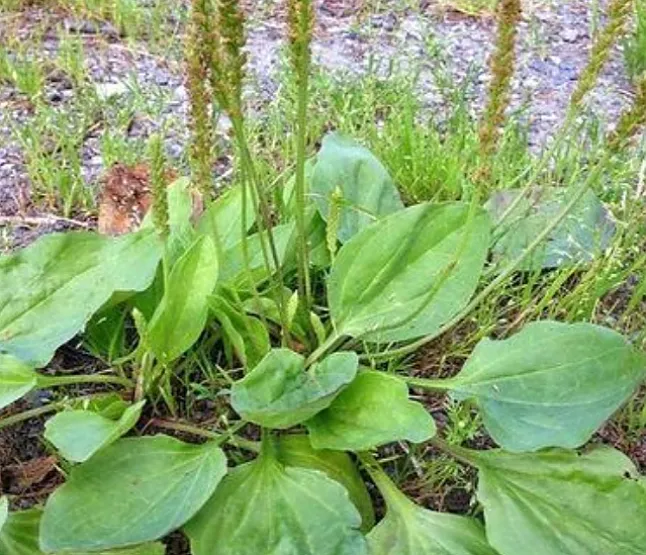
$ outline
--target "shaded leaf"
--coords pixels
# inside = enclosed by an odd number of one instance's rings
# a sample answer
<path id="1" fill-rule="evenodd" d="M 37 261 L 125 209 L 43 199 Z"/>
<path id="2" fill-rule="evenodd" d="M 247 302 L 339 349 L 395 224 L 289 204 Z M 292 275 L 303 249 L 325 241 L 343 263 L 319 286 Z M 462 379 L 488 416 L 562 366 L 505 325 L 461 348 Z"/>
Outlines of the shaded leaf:
<path id="1" fill-rule="evenodd" d="M 376 475 L 372 474 L 386 502 L 387 508 L 385 517 L 370 533 L 367 537 L 371 555 L 497 555 L 487 542 L 482 525 L 475 519 L 427 510 L 411 501 L 383 474 Z"/>
<path id="2" fill-rule="evenodd" d="M 316 449 L 328 449 L 361 451 L 398 440 L 406 440 L 417 443 L 430 439 L 435 433 L 434 421 L 421 404 L 409 400 L 407 384 L 397 377 L 380 372 L 367 371 L 360 373 L 350 385 L 340 393 L 330 406 L 305 423 L 309 430 L 311 443 Z"/>
<path id="3" fill-rule="evenodd" d="M 287 349 L 272 349 L 257 367 L 232 387 L 231 400 L 233 408 L 245 419 L 263 426 L 273 428 L 287 428 L 303 422 L 330 405 L 334 398 L 342 388 L 354 379 L 358 365 L 358 356 L 353 352 L 342 352 L 334 353 L 305 370 L 305 357 Z"/>
<path id="4" fill-rule="evenodd" d="M 197 341 L 205 326 L 208 314 L 208 297 L 214 290 L 218 277 L 218 261 L 215 247 L 209 237 L 203 236 L 197 239 L 175 264 L 170 273 L 165 293 L 148 327 L 148 340 L 151 348 L 157 357 L 166 362 L 174 360 L 186 351 Z"/>
<path id="5" fill-rule="evenodd" d="M 368 227 L 341 248 L 333 264 L 328 283 L 328 299 L 333 320 L 339 333 L 372 341 L 400 341 L 433 333 L 454 316 L 467 304 L 475 290 L 486 259 L 489 242 L 490 223 L 487 215 L 480 207 L 470 213 L 470 206 L 459 203 L 419 204 L 398 212 Z"/>
<path id="6" fill-rule="evenodd" d="M 184 530 L 190 541 L 193 555 L 212 555 L 216 552 L 231 555 L 256 555 L 260 554 L 285 555 L 366 555 L 365 541 L 359 530 L 361 520 L 344 487 L 321 472 L 302 468 L 285 467 L 276 460 L 274 454 L 265 452 L 256 461 L 234 468 L 195 518 L 186 525 Z"/>
<path id="7" fill-rule="evenodd" d="M 45 507 L 40 532 L 41 548 L 48 552 L 89 550 L 93 551 L 125 547 L 158 539 L 181 526 L 194 515 L 212 494 L 226 472 L 226 459 L 221 449 L 214 444 L 191 445 L 166 436 L 121 439 L 102 450 L 85 463 L 72 469 L 69 480 L 49 497 Z"/>
<path id="8" fill-rule="evenodd" d="M 24 249 L 12 255 L 0 257 L 0 352 L 7 352 L 38 368 L 48 363 L 57 348 L 69 340 L 82 330 L 89 319 L 116 291 L 143 291 L 152 282 L 161 255 L 162 243 L 153 231 L 145 230 L 118 237 L 108 237 L 88 232 L 74 232 L 46 235 Z"/>
<path id="9" fill-rule="evenodd" d="M 284 435 L 279 438 L 277 456 L 279 461 L 285 465 L 314 469 L 322 471 L 330 478 L 342 484 L 348 492 L 350 498 L 359 512 L 362 518 L 361 530 L 366 533 L 374 526 L 375 518 L 373 506 L 365 484 L 356 466 L 350 457 L 345 452 L 324 449 L 318 450 L 313 448 L 307 435 Z"/>
<path id="10" fill-rule="evenodd" d="M 46 555 L 40 549 L 38 543 L 40 521 L 42 512 L 36 508 L 31 510 L 11 513 L 6 530 L 0 530 L 0 554 L 5 555 Z M 106 551 L 80 552 L 76 551 L 66 552 L 64 555 L 164 555 L 165 549 L 162 543 L 147 543 L 129 548 Z M 58 553 L 54 555 L 63 555 L 62 553 Z"/>
<path id="11" fill-rule="evenodd" d="M 502 555 L 589 555 L 593 553 L 608 555 L 643 555 L 646 544 L 646 491 L 640 486 L 636 470 L 630 460 L 618 451 L 610 448 L 600 448 L 583 455 L 570 451 L 556 449 L 530 454 L 512 454 L 497 450 L 474 453 L 473 458 L 479 469 L 478 498 L 484 507 L 487 537 L 492 546 Z"/>
<path id="12" fill-rule="evenodd" d="M 242 187 L 238 185 L 230 188 L 210 204 L 200 220 L 197 228 L 199 233 L 208 235 L 218 247 L 218 241 L 223 249 L 230 249 L 242 241 L 243 234 L 241 217 L 242 213 Z M 246 232 L 255 224 L 255 213 L 254 206 L 249 195 L 246 205 Z"/>
<path id="13" fill-rule="evenodd" d="M 150 286 L 144 291 L 133 296 L 132 303 L 133 307 L 141 313 L 146 321 L 150 321 L 158 307 L 164 295 L 164 266 L 160 264 L 154 279 Z"/>
<path id="14" fill-rule="evenodd" d="M 38 375 L 32 368 L 11 355 L 0 353 L 0 409 L 4 408 L 22 397 L 37 386 L 37 381 Z"/>
<path id="15" fill-rule="evenodd" d="M 342 198 L 342 205 L 337 235 L 343 244 L 375 220 L 404 208 L 397 189 L 387 171 L 372 153 L 352 139 L 337 133 L 330 133 L 323 140 L 321 149 L 317 156 L 311 179 L 311 194 L 323 218 L 327 221 L 330 210 L 330 200 L 335 191 L 339 192 Z"/>
<path id="16" fill-rule="evenodd" d="M 123 412 L 116 420 L 90 410 L 74 410 L 61 412 L 46 422 L 44 437 L 56 447 L 64 458 L 73 462 L 84 462 L 92 456 L 99 450 L 109 445 L 126 433 L 136 424 L 141 414 L 145 401 L 141 401 L 121 411 Z M 111 407 L 106 407 L 109 411 Z"/>
<path id="17" fill-rule="evenodd" d="M 586 323 L 566 324 L 548 321 L 528 324 L 521 332 L 504 341 L 483 340 L 478 344 L 459 375 L 447 382 L 458 398 L 474 397 L 482 412 L 485 426 L 495 441 L 507 450 L 514 451 L 536 450 L 545 447 L 577 447 L 588 441 L 596 429 L 626 401 L 646 375 L 646 357 L 638 352 L 619 334 L 609 329 Z"/>
<path id="18" fill-rule="evenodd" d="M 519 268 L 527 271 L 545 268 L 554 268 L 570 264 L 590 262 L 608 247 L 615 232 L 615 226 L 608 211 L 592 191 L 588 191 L 566 218 L 551 234 L 545 244 L 524 260 Z M 572 191 L 562 188 L 545 188 L 533 191 L 529 197 L 522 200 L 514 211 L 503 221 L 500 239 L 493 248 L 494 259 L 503 264 L 508 263 L 522 253 L 535 238 L 562 209 L 567 202 Z M 494 220 L 498 220 L 520 193 L 520 190 L 506 190 L 494 194 L 487 204 L 487 208 L 492 215 Z"/>
<path id="19" fill-rule="evenodd" d="M 92 354 L 98 358 L 103 358 L 109 362 L 125 355 L 125 322 L 127 314 L 127 310 L 122 306 L 111 306 L 103 309 L 92 316 L 86 327 L 83 337 L 85 346 Z"/>

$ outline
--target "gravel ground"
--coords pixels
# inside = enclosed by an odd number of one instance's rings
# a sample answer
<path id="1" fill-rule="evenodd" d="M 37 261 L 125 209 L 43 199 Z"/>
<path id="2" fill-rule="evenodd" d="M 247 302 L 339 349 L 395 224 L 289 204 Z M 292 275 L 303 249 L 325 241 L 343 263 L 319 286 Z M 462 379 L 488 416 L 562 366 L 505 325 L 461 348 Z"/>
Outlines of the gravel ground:
<path id="1" fill-rule="evenodd" d="M 442 8 L 430 1 L 420 10 L 389 9 L 398 2 L 385 1 L 378 12 L 370 12 L 357 0 L 319 0 L 318 5 L 317 34 L 314 49 L 315 62 L 333 74 L 357 77 L 367 71 L 370 55 L 376 58 L 378 70 L 384 75 L 391 62 L 396 73 L 405 74 L 420 64 L 419 94 L 427 110 L 437 114 L 444 100 L 433 76 L 436 68 L 441 65 L 455 80 L 464 80 L 468 74 L 474 75 L 473 111 L 478 112 L 484 97 L 488 76 L 486 66 L 495 26 L 491 15 L 476 18 Z M 522 109 L 530 125 L 530 142 L 536 148 L 544 144 L 562 118 L 579 72 L 586 62 L 595 16 L 588 1 L 527 3 L 520 31 L 518 69 L 514 82 L 512 109 Z M 133 47 L 125 45 L 112 25 L 77 19 L 32 8 L 19 16 L 10 14 L 0 17 L 0 36 L 28 37 L 35 27 L 48 22 L 40 53 L 51 60 L 58 51 L 57 24 L 84 38 L 86 66 L 100 94 L 115 97 L 124 92 L 134 73 L 143 91 L 153 84 L 164 92 L 166 97 L 165 115 L 172 119 L 168 149 L 178 157 L 186 141 L 184 125 L 187 103 L 180 62 L 148 54 L 142 42 Z M 10 137 L 11 126 L 24 124 L 30 117 L 29 104 L 10 86 L 0 85 L 0 216 L 6 216 L 30 212 L 29 182 L 21 149 Z M 262 100 L 272 98 L 279 86 L 275 77 L 280 64 L 280 50 L 285 33 L 281 2 L 256 2 L 249 12 L 251 22 L 249 35 L 250 67 L 254 83 L 249 97 Z M 590 102 L 590 110 L 610 123 L 630 99 L 630 87 L 623 68 L 621 53 L 617 47 Z M 91 187 L 104 169 L 99 150 L 100 128 L 87 136 L 82 146 L 84 179 Z M 46 97 L 49 103 L 63 111 L 74 93 L 69 80 L 57 78 L 55 71 L 48 79 Z M 130 136 L 146 136 L 154 125 L 149 121 L 135 119 L 129 130 Z"/>

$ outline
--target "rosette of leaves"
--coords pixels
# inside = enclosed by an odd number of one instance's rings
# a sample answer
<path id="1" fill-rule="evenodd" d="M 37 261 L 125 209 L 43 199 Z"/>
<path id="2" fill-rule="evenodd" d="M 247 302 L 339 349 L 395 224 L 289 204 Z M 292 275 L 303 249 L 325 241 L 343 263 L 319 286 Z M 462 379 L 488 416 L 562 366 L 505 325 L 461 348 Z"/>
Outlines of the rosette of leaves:
<path id="1" fill-rule="evenodd" d="M 118 239 L 71 233 L 42 238 L 26 249 L 0 259 L 0 407 L 7 407 L 36 388 L 96 381 L 123 386 L 119 394 L 56 402 L 44 437 L 64 460 L 65 480 L 39 509 L 9 512 L 7 499 L 0 499 L 0 549 L 8 555 L 162 555 L 161 540 L 171 533 L 184 533 L 194 555 L 326 555 L 484 555 L 643 554 L 645 549 L 646 489 L 632 462 L 613 448 L 585 448 L 595 432 L 639 387 L 646 373 L 646 356 L 617 332 L 587 323 L 534 322 L 508 338 L 480 341 L 455 377 L 441 380 L 413 377 L 360 363 L 371 352 L 386 355 L 390 344 L 438 333 L 470 304 L 491 254 L 492 221 L 486 210 L 474 202 L 426 203 L 404 208 L 385 170 L 366 149 L 347 139 L 332 135 L 315 161 L 307 190 L 323 242 L 339 241 L 318 264 L 322 294 L 314 305 L 305 307 L 292 285 L 296 226 L 291 211 L 271 230 L 252 227 L 254 208 L 242 189 L 235 188 L 210 204 L 198 222 L 191 220 L 190 188 L 185 181 L 168 187 L 168 230 L 162 235 L 147 227 Z M 430 441 L 478 471 L 478 518 L 437 513 L 408 500 L 369 453 L 386 445 Z M 183 369 L 203 368 L 196 360 L 221 374 L 225 382 L 203 380 L 222 420 L 232 424 L 223 434 L 185 422 L 171 424 L 202 439 L 190 442 L 165 435 L 147 435 L 151 412 L 177 408 L 172 395 L 185 386 Z M 478 452 L 438 440 L 434 418 L 415 394 L 421 387 L 442 390 L 479 410 L 485 428 L 500 449 Z M 104 356 L 115 364 L 96 375 L 55 376 L 40 371 L 58 348 L 88 327 L 94 351 L 103 350 L 102 334 L 126 352 Z M 367 471 L 385 500 L 385 514 L 378 523 L 360 466 Z M 338 229 L 331 234 L 327 192 L 336 192 Z M 277 257 L 265 257 L 271 236 Z M 242 427 L 254 434 L 240 438 Z M 112 310 L 120 317 L 102 319 Z"/>

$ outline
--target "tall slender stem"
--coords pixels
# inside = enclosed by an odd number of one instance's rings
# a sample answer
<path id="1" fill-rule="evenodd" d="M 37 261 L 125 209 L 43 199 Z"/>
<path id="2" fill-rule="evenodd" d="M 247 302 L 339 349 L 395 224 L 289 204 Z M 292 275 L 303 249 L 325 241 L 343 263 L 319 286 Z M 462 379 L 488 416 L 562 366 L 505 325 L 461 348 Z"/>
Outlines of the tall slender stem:
<path id="1" fill-rule="evenodd" d="M 30 419 L 39 417 L 69 406 L 71 402 L 81 403 L 84 401 L 103 396 L 104 392 L 71 399 L 52 403 L 31 409 L 0 419 L 0 430 Z"/>
<path id="2" fill-rule="evenodd" d="M 399 376 L 409 385 L 415 387 L 437 391 L 445 391 L 450 390 L 453 386 L 454 382 L 451 378 L 443 379 L 434 379 Z"/>
<path id="3" fill-rule="evenodd" d="M 342 337 L 342 335 L 334 332 L 308 357 L 306 362 L 306 366 L 310 366 L 312 364 L 316 362 L 330 350 L 331 350 Z"/>
<path id="4" fill-rule="evenodd" d="M 123 377 L 99 374 L 90 374 L 87 375 L 53 376 L 46 376 L 40 375 L 38 378 L 38 387 L 43 388 L 81 384 L 110 384 L 121 385 L 130 388 L 134 385 L 132 380 Z"/>
<path id="5" fill-rule="evenodd" d="M 29 419 L 38 417 L 55 411 L 62 407 L 63 405 L 59 403 L 51 403 L 53 404 L 46 405 L 28 410 L 0 419 L 0 429 L 3 429 Z"/>
<path id="6" fill-rule="evenodd" d="M 289 21 L 292 61 L 292 67 L 297 83 L 296 151 L 295 210 L 299 244 L 298 261 L 299 292 L 309 310 L 312 304 L 309 268 L 309 253 L 305 221 L 305 169 L 307 126 L 307 113 L 309 86 L 309 74 L 311 58 L 310 46 L 313 27 L 313 13 L 311 0 L 290 0 L 288 7 L 289 11 Z"/>
<path id="7" fill-rule="evenodd" d="M 288 341 L 289 333 L 289 327 L 287 323 L 287 315 L 285 303 L 281 289 L 284 282 L 280 258 L 277 249 L 272 231 L 271 218 L 271 209 L 262 186 L 259 181 L 248 145 L 242 117 L 232 117 L 232 123 L 240 155 L 242 160 L 243 172 L 246 179 L 244 185 L 249 184 L 252 193 L 257 222 L 260 228 L 259 233 L 259 239 L 264 262 L 269 275 L 275 274 L 272 270 L 272 261 L 276 277 L 276 289 L 278 293 L 277 301 L 283 334 L 283 342 Z M 267 233 L 266 238 L 263 234 L 263 230 Z M 243 256 L 245 247 L 243 240 Z M 246 262 L 248 268 L 248 254 Z M 255 283 L 250 284 L 255 288 Z"/>
<path id="8" fill-rule="evenodd" d="M 238 447 L 254 452 L 259 452 L 261 446 L 256 442 L 235 436 L 235 433 L 247 423 L 245 422 L 237 424 L 228 432 L 222 434 L 187 423 L 171 421 L 159 419 L 152 419 L 149 424 L 156 427 L 177 431 L 222 442 L 226 442 Z"/>

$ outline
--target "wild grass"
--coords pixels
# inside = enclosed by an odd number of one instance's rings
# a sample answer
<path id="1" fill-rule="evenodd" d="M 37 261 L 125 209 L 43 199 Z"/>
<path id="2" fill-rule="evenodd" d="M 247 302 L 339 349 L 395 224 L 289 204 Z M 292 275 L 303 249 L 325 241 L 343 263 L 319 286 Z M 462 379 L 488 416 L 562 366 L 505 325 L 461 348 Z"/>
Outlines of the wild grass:
<path id="1" fill-rule="evenodd" d="M 453 10 L 467 15 L 473 17 L 477 17 L 485 15 L 492 15 L 499 0 L 441 0 L 440 5 L 447 9 Z"/>
<path id="2" fill-rule="evenodd" d="M 635 0 L 635 21 L 634 30 L 630 34 L 623 42 L 623 48 L 626 68 L 629 75 L 634 82 L 646 73 L 646 0 Z"/>
<path id="3" fill-rule="evenodd" d="M 527 322 L 540 318 L 596 322 L 622 331 L 637 344 L 646 345 L 646 243 L 644 169 L 646 143 L 642 137 L 608 158 L 592 187 L 611 210 L 618 231 L 610 247 L 590 265 L 510 277 L 477 307 L 463 326 L 426 348 L 423 368 L 417 359 L 404 358 L 392 371 L 415 364 L 424 374 L 452 372 L 482 336 L 507 336 Z M 321 136 L 329 129 L 342 130 L 366 144 L 387 167 L 408 203 L 472 199 L 475 187 L 472 177 L 479 159 L 479 121 L 471 103 L 475 83 L 471 75 L 456 83 L 436 48 L 436 82 L 441 84 L 442 105 L 428 110 L 419 94 L 418 71 L 392 72 L 385 76 L 369 70 L 361 77 L 335 76 L 313 68 L 305 132 L 307 156 L 314 155 Z M 113 99 L 98 99 L 85 67 L 85 46 L 79 37 L 59 30 L 60 45 L 54 62 L 73 82 L 73 96 L 62 106 L 53 107 L 43 100 L 49 64 L 31 54 L 37 43 L 28 48 L 0 47 L 0 82 L 13 86 L 34 104 L 33 114 L 13 130 L 21 145 L 36 204 L 66 216 L 94 211 L 95 192 L 82 173 L 83 146 L 89 130 L 96 128 L 102 170 L 117 162 L 132 164 L 147 158 L 146 137 L 131 138 L 127 131 L 135 117 L 145 117 L 163 130 L 182 124 L 163 114 L 170 98 L 159 88 L 144 86 L 133 77 L 126 94 Z M 541 157 L 530 152 L 527 139 L 530 129 L 523 119 L 512 114 L 501 126 L 498 147 L 491 155 L 491 180 L 499 188 L 522 188 L 535 172 L 535 186 L 577 187 L 608 150 L 605 135 L 592 120 L 573 130 L 536 173 Z M 244 122 L 244 130 L 254 159 L 258 179 L 276 196 L 293 171 L 297 148 L 291 130 L 298 84 L 287 67 L 279 76 L 280 90 L 266 105 L 261 116 Z M 121 33 L 155 49 L 174 51 L 187 15 L 179 7 L 157 0 L 149 8 L 133 0 L 66 0 L 65 8 L 76 14 L 112 21 Z M 430 457 L 423 450 L 398 451 L 391 454 L 396 481 L 415 490 L 420 497 L 442 495 L 446 488 L 469 489 L 471 477 L 452 458 Z M 224 360 L 213 360 L 208 345 L 200 345 L 182 364 L 177 373 L 189 393 L 177 400 L 177 413 L 198 420 L 222 400 L 212 393 L 231 382 Z M 446 400 L 436 408 L 444 412 L 444 433 L 449 443 L 460 444 L 481 440 L 480 423 L 469 408 Z M 642 18 L 624 48 L 628 70 L 635 76 L 646 69 L 646 15 L 643 0 L 638 0 Z M 626 432 L 626 441 L 635 441 L 646 425 L 646 402 L 642 392 L 616 418 L 617 425 Z M 495 1 L 455 2 L 455 8 L 472 14 L 493 10 Z M 185 170 L 190 156 L 188 150 L 169 162 Z M 230 137 L 219 137 L 223 158 L 233 151 Z"/>

